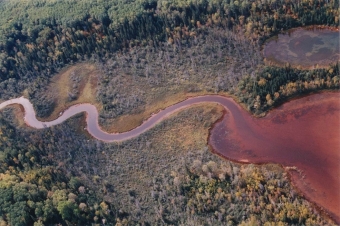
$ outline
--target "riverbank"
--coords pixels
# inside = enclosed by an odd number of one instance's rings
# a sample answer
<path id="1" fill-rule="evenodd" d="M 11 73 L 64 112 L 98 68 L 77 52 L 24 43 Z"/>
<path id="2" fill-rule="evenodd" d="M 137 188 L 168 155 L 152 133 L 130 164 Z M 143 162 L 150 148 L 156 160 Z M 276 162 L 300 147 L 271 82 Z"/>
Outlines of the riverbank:
<path id="1" fill-rule="evenodd" d="M 340 93 L 320 93 L 293 100 L 273 110 L 265 118 L 254 118 L 230 98 L 214 95 L 190 98 L 185 101 L 175 104 L 152 116 L 139 127 L 125 133 L 111 134 L 101 131 L 98 125 L 98 111 L 93 105 L 83 104 L 70 107 L 56 120 L 51 122 L 40 122 L 35 119 L 35 114 L 32 106 L 27 99 L 21 98 L 0 104 L 0 108 L 4 108 L 9 104 L 19 103 L 25 105 L 25 122 L 37 128 L 43 128 L 56 125 L 83 111 L 87 111 L 87 130 L 95 137 L 102 140 L 114 139 L 118 141 L 135 138 L 158 124 L 166 118 L 180 112 L 185 108 L 197 106 L 198 104 L 214 102 L 224 106 L 227 113 L 216 122 L 210 133 L 208 140 L 217 154 L 225 158 L 244 163 L 277 163 L 283 166 L 296 167 L 305 175 L 292 176 L 293 182 L 306 197 L 324 208 L 337 222 L 339 218 L 336 214 L 339 195 L 336 191 L 340 189 L 340 184 L 331 172 L 336 172 L 340 156 L 337 152 L 340 148 L 339 141 L 336 136 L 340 134 L 339 128 L 332 128 L 340 123 L 340 119 L 336 113 L 340 111 L 337 107 L 340 99 Z M 176 136 L 172 134 L 171 140 L 179 141 Z M 319 185 L 320 177 L 327 182 Z M 191 146 L 185 140 L 180 139 L 182 143 Z M 313 124 L 317 129 L 310 128 Z M 323 158 L 322 164 L 318 159 Z M 334 185 L 330 190 L 329 184 Z M 314 169 L 317 163 L 318 168 Z"/>

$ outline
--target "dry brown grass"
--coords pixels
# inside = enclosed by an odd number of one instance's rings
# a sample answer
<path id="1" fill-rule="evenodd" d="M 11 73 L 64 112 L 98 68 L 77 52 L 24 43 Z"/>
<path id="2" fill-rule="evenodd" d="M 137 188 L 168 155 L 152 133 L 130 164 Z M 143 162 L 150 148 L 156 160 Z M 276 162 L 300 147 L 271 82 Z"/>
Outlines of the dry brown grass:
<path id="1" fill-rule="evenodd" d="M 145 106 L 145 110 L 140 113 L 136 114 L 129 114 L 121 116 L 115 119 L 107 120 L 107 124 L 102 127 L 109 132 L 123 132 L 131 130 L 139 125 L 148 118 L 154 113 L 158 112 L 160 110 L 182 101 L 190 97 L 198 96 L 203 95 L 210 94 L 206 92 L 188 93 L 184 91 L 180 91 L 179 93 L 170 93 L 162 95 L 158 98 L 150 98 Z M 151 90 L 150 96 L 157 96 L 157 91 Z"/>
<path id="2" fill-rule="evenodd" d="M 12 110 L 14 115 L 15 124 L 20 125 L 18 126 L 22 127 L 26 126 L 24 119 L 24 110 L 22 106 L 18 105 L 12 105 L 9 107 L 13 109 Z"/>
<path id="3" fill-rule="evenodd" d="M 73 105 L 81 103 L 90 103 L 96 106 L 99 112 L 102 108 L 101 103 L 96 100 L 97 74 L 100 73 L 97 69 L 95 65 L 87 63 L 80 63 L 68 67 L 63 70 L 53 78 L 49 88 L 46 90 L 56 98 L 56 106 L 52 114 L 46 118 L 41 118 L 38 120 L 49 121 L 58 118 L 60 112 L 61 112 Z M 147 97 L 145 106 L 140 110 L 138 114 L 126 114 L 113 119 L 107 119 L 105 125 L 101 125 L 103 129 L 109 132 L 121 132 L 128 131 L 140 125 L 145 120 L 158 111 L 172 105 L 191 97 L 209 94 L 213 94 L 206 91 L 194 92 L 186 92 L 186 83 L 181 86 L 174 87 L 171 89 L 157 88 L 147 89 Z M 79 90 L 80 92 L 78 98 L 73 101 L 68 101 L 68 93 L 71 85 L 69 80 L 70 76 L 73 71 L 82 76 Z M 137 82 L 131 81 L 131 78 L 121 85 L 128 85 L 127 89 L 145 89 L 146 84 L 141 84 Z M 221 95 L 228 95 L 225 93 L 221 93 Z"/>
<path id="4" fill-rule="evenodd" d="M 160 110 L 182 101 L 190 97 L 210 94 L 214 94 L 216 93 L 206 91 L 205 89 L 197 84 L 193 84 L 189 81 L 185 81 L 173 87 L 156 87 L 151 88 L 148 83 L 142 80 L 137 80 L 130 76 L 122 75 L 120 86 L 125 87 L 121 89 L 123 93 L 124 91 L 131 94 L 131 90 L 141 90 L 147 93 L 144 100 L 145 104 L 134 111 L 139 113 L 125 114 L 118 117 L 110 119 L 106 119 L 104 124 L 100 125 L 104 130 L 111 133 L 123 132 L 131 130 L 140 125 L 154 113 L 158 112 Z M 47 91 L 55 96 L 56 102 L 56 106 L 53 112 L 49 117 L 40 119 L 38 120 L 49 121 L 57 118 L 62 111 L 73 105 L 81 103 L 90 103 L 96 106 L 99 112 L 103 108 L 102 104 L 96 100 L 96 93 L 98 81 L 97 75 L 104 72 L 99 71 L 94 64 L 86 63 L 81 63 L 67 67 L 54 77 Z M 79 75 L 81 75 L 81 81 L 79 87 L 79 94 L 77 99 L 73 101 L 68 101 L 68 93 L 71 87 L 70 80 L 70 76 L 72 72 L 75 72 Z M 195 86 L 199 92 L 190 92 L 192 86 Z M 220 92 L 219 95 L 230 96 L 227 92 Z M 246 109 L 245 104 L 242 108 Z"/>
<path id="5" fill-rule="evenodd" d="M 137 114 L 128 114 L 118 117 L 114 119 L 110 119 L 106 120 L 107 124 L 105 125 L 101 125 L 102 128 L 108 132 L 112 133 L 116 133 L 123 132 L 131 130 L 140 125 L 154 113 L 155 113 L 170 106 L 185 100 L 191 97 L 195 97 L 205 95 L 213 95 L 217 93 L 204 91 L 196 92 L 188 92 L 184 89 L 175 92 L 171 92 L 162 93 L 162 95 L 157 95 L 159 90 L 151 90 L 144 110 Z M 243 109 L 251 114 L 247 108 L 247 105 L 243 103 L 239 100 L 237 96 L 228 94 L 227 92 L 219 92 L 218 95 L 232 97 Z M 256 117 L 262 117 L 266 114 L 261 114 Z M 158 98 L 152 98 L 156 96 Z"/>
<path id="6" fill-rule="evenodd" d="M 162 136 L 156 136 L 154 143 L 161 143 L 167 147 L 173 147 L 179 145 L 183 148 L 191 149 L 194 148 L 203 148 L 207 143 L 207 139 L 209 131 L 210 126 L 222 116 L 224 108 L 216 103 L 205 103 L 192 106 L 184 110 L 176 113 L 168 119 L 174 121 L 167 130 L 162 131 Z"/>
<path id="7" fill-rule="evenodd" d="M 56 106 L 53 112 L 49 117 L 40 120 L 49 121 L 58 118 L 60 112 L 61 112 L 73 105 L 81 103 L 90 103 L 94 105 L 99 109 L 101 109 L 101 104 L 96 101 L 96 95 L 97 77 L 98 71 L 95 65 L 86 63 L 82 63 L 74 65 L 64 68 L 58 75 L 54 76 L 49 87 L 47 91 L 55 97 L 56 102 Z M 79 86 L 79 95 L 77 99 L 72 101 L 68 101 L 68 94 L 71 85 L 69 80 L 72 72 L 74 72 L 81 76 L 81 80 Z"/>
<path id="8" fill-rule="evenodd" d="M 214 103 L 205 103 L 191 106 L 172 115 L 163 121 L 164 125 L 153 128 L 149 133 L 142 135 L 142 140 L 152 143 L 149 148 L 142 148 L 137 151 L 127 151 L 119 148 L 102 156 L 103 161 L 113 161 L 117 166 L 121 167 L 119 173 L 126 176 L 107 178 L 115 187 L 118 202 L 126 202 L 125 198 L 129 198 L 125 194 L 127 189 L 132 189 L 139 192 L 144 197 L 150 197 L 149 190 L 144 188 L 149 186 L 149 183 L 152 177 L 161 173 L 159 172 L 168 174 L 177 167 L 183 157 L 187 156 L 188 152 L 195 150 L 203 150 L 207 145 L 207 141 L 209 129 L 223 114 L 224 107 Z M 102 170 L 105 171 L 112 166 L 104 165 Z M 133 146 L 139 147 L 135 140 L 132 140 Z M 135 164 L 135 160 L 138 170 L 131 166 Z"/>

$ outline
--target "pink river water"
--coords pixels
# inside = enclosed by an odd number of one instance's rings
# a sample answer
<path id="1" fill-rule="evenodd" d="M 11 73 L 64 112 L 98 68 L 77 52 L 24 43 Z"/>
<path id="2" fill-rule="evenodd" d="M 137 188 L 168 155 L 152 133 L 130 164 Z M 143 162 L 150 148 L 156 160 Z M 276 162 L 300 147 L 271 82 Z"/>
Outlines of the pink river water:
<path id="1" fill-rule="evenodd" d="M 25 112 L 25 121 L 29 126 L 40 129 L 59 124 L 71 117 L 82 112 L 86 112 L 87 131 L 95 138 L 107 142 L 118 142 L 133 138 L 150 129 L 165 118 L 177 111 L 192 105 L 208 102 L 218 103 L 226 108 L 226 113 L 221 120 L 217 122 L 211 130 L 208 142 L 217 154 L 225 158 L 239 162 L 260 164 L 261 163 L 275 163 L 280 164 L 284 167 L 291 167 L 297 169 L 288 171 L 293 184 L 300 190 L 305 197 L 323 209 L 338 223 L 340 223 L 340 92 L 334 93 L 319 93 L 293 100 L 275 109 L 262 118 L 255 118 L 243 109 L 231 98 L 214 95 L 201 96 L 188 99 L 158 112 L 133 130 L 122 133 L 110 134 L 102 130 L 98 123 L 98 111 L 93 105 L 89 104 L 74 105 L 63 112 L 61 116 L 55 120 L 47 122 L 41 122 L 36 119 L 34 108 L 28 99 L 22 97 L 6 101 L 0 104 L 0 110 L 9 105 L 16 104 L 23 105 Z"/>

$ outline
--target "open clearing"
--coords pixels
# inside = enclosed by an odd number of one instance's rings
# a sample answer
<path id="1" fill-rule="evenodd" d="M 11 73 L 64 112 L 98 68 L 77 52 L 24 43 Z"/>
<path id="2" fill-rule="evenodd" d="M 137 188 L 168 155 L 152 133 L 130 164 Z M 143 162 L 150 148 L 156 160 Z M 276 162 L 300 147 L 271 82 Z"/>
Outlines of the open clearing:
<path id="1" fill-rule="evenodd" d="M 110 133 L 115 133 L 128 131 L 140 125 L 145 120 L 149 118 L 153 113 L 191 97 L 217 93 L 209 92 L 201 88 L 196 92 L 192 92 L 189 87 L 195 85 L 188 82 L 172 87 L 165 87 L 163 86 L 151 88 L 147 83 L 142 80 L 133 80 L 127 75 L 121 77 L 120 90 L 128 93 L 132 90 L 149 90 L 143 98 L 145 105 L 136 107 L 132 112 L 123 114 L 117 117 L 107 118 L 99 124 L 106 131 Z M 68 67 L 63 70 L 52 78 L 50 85 L 46 92 L 54 97 L 56 105 L 52 114 L 45 118 L 36 117 L 42 121 L 50 121 L 56 119 L 61 112 L 73 105 L 83 103 L 89 103 L 95 105 L 99 112 L 103 109 L 103 105 L 96 99 L 96 95 L 98 83 L 97 79 L 100 73 L 104 73 L 93 64 L 87 63 L 80 63 Z M 79 78 L 76 83 L 77 95 L 76 99 L 70 101 L 70 91 L 75 85 L 72 79 L 75 75 Z M 218 95 L 228 95 L 226 92 L 219 92 Z"/>
<path id="2" fill-rule="evenodd" d="M 78 64 L 67 67 L 51 79 L 51 83 L 47 91 L 55 97 L 55 101 L 56 105 L 54 111 L 49 117 L 38 120 L 49 121 L 58 118 L 60 112 L 64 111 L 64 110 L 73 105 L 81 103 L 90 103 L 96 106 L 99 111 L 101 109 L 101 105 L 96 101 L 95 96 L 96 89 L 97 83 L 97 75 L 98 71 L 95 65 L 91 64 L 83 63 Z M 79 77 L 79 81 L 76 86 L 79 94 L 77 98 L 73 100 L 70 100 L 69 95 L 70 91 L 73 87 L 73 85 L 70 78 L 73 74 Z"/>

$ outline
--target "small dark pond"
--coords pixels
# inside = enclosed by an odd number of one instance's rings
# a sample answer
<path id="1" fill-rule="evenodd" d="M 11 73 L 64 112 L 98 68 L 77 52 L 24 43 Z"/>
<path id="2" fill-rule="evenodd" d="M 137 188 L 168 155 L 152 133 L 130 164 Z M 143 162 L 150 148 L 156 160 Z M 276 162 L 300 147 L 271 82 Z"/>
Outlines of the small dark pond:
<path id="1" fill-rule="evenodd" d="M 271 39 L 264 45 L 263 54 L 267 61 L 279 65 L 284 65 L 286 62 L 295 67 L 302 66 L 300 67 L 307 68 L 314 67 L 318 64 L 318 67 L 326 67 L 330 64 L 340 60 L 339 31 L 328 29 L 310 29 L 298 28 L 290 30 Z"/>

